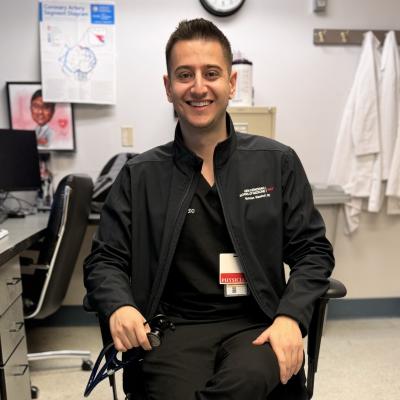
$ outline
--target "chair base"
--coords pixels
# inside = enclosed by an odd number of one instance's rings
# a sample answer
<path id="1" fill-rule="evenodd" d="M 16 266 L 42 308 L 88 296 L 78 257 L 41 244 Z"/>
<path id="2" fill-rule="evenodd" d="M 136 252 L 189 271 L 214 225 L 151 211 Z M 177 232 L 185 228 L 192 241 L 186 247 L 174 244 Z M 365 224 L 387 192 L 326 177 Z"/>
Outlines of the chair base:
<path id="1" fill-rule="evenodd" d="M 28 361 L 35 361 L 52 359 L 71 358 L 78 358 L 82 360 L 81 366 L 82 370 L 88 371 L 92 370 L 93 366 L 93 362 L 91 360 L 91 355 L 90 351 L 66 350 L 61 350 L 57 351 L 53 351 L 34 353 L 28 353 Z"/>
<path id="2" fill-rule="evenodd" d="M 34 399 L 38 399 L 39 397 L 39 390 L 37 386 L 31 386 L 31 398 Z"/>

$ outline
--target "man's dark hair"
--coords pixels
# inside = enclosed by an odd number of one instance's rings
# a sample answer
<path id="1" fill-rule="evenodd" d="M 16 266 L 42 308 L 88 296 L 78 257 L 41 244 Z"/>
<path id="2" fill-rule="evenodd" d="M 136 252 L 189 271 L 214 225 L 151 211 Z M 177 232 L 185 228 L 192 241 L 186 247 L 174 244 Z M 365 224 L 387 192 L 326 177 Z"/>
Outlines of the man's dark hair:
<path id="1" fill-rule="evenodd" d="M 168 74 L 170 74 L 170 59 L 172 50 L 175 44 L 179 41 L 199 39 L 209 41 L 216 41 L 221 44 L 225 59 L 226 59 L 229 71 L 230 71 L 233 57 L 230 43 L 226 37 L 220 29 L 210 21 L 200 18 L 197 19 L 181 21 L 176 29 L 171 35 L 167 43 L 165 52 Z"/>
<path id="2" fill-rule="evenodd" d="M 43 90 L 39 89 L 32 94 L 31 101 L 31 105 L 36 98 L 41 97 L 43 98 L 42 91 Z M 55 109 L 55 105 L 57 105 L 53 102 L 44 102 L 45 106 L 51 109 L 54 114 Z"/>

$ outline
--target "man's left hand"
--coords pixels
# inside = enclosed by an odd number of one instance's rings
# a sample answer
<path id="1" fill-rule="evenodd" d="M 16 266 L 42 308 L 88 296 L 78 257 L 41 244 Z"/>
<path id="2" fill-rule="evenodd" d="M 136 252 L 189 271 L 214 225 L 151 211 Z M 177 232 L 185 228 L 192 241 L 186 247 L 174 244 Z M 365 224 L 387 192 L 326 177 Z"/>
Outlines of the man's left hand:
<path id="1" fill-rule="evenodd" d="M 277 357 L 280 369 L 280 378 L 282 383 L 285 384 L 293 375 L 298 373 L 302 366 L 303 360 L 303 342 L 301 332 L 298 323 L 290 317 L 282 316 L 278 316 L 274 321 L 272 325 L 253 341 L 253 345 L 262 345 L 269 342 Z"/>

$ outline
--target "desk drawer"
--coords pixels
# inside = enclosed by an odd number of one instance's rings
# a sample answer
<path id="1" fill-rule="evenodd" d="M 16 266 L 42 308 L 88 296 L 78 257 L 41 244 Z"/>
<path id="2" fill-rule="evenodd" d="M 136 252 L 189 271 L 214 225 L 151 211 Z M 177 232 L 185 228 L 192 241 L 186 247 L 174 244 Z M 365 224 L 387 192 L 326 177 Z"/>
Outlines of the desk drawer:
<path id="1" fill-rule="evenodd" d="M 15 348 L 24 336 L 24 321 L 21 300 L 20 296 L 5 313 L 1 316 L 0 321 L 0 365 L 4 365 L 7 361 L 7 360 L 13 352 Z"/>
<path id="2" fill-rule="evenodd" d="M 0 267 L 0 317 L 22 292 L 22 287 L 19 260 L 17 256 Z"/>
<path id="3" fill-rule="evenodd" d="M 0 368 L 0 380 L 1 400 L 31 400 L 29 367 L 27 360 L 27 350 L 25 338 L 23 338 L 5 366 Z"/>

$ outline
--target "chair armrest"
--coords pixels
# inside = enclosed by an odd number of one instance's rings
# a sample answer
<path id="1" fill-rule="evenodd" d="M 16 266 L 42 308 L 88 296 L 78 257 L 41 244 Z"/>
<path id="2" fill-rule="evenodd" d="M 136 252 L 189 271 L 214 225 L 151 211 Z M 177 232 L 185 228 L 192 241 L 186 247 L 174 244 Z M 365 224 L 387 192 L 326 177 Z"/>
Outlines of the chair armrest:
<path id="1" fill-rule="evenodd" d="M 346 296 L 347 292 L 346 288 L 343 283 L 335 279 L 331 278 L 329 278 L 329 287 L 326 293 L 321 297 L 324 299 L 341 298 L 345 296 Z"/>
<path id="2" fill-rule="evenodd" d="M 21 269 L 20 267 L 21 275 L 34 275 L 36 271 L 40 270 L 47 271 L 49 270 L 49 266 L 48 265 L 38 264 L 31 264 L 25 265 L 27 264 L 21 264 Z"/>
<path id="3" fill-rule="evenodd" d="M 313 313 L 309 328 L 308 337 L 308 344 L 307 348 L 308 360 L 307 383 L 307 390 L 309 395 L 309 399 L 311 399 L 313 395 L 314 385 L 314 378 L 317 371 L 321 340 L 322 336 L 325 317 L 326 307 L 330 299 L 335 298 L 340 298 L 345 296 L 347 292 L 346 288 L 343 283 L 330 277 L 329 279 L 329 287 L 325 294 L 318 299 L 315 304 Z"/>
<path id="4" fill-rule="evenodd" d="M 34 259 L 30 257 L 22 256 L 21 257 L 20 255 L 19 260 L 21 267 L 26 266 L 28 266 L 34 264 Z"/>
<path id="5" fill-rule="evenodd" d="M 86 312 L 95 312 L 95 311 L 89 302 L 86 296 L 84 296 L 83 303 L 83 307 Z"/>

